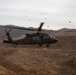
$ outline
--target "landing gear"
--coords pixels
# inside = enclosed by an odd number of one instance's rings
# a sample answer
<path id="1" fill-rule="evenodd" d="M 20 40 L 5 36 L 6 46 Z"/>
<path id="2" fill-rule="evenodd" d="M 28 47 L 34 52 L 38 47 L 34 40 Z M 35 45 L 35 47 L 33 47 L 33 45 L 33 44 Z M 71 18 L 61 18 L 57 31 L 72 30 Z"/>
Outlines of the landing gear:
<path id="1" fill-rule="evenodd" d="M 49 47 L 50 44 L 47 44 L 46 47 Z"/>
<path id="2" fill-rule="evenodd" d="M 42 47 L 42 44 L 39 44 L 40 47 Z"/>

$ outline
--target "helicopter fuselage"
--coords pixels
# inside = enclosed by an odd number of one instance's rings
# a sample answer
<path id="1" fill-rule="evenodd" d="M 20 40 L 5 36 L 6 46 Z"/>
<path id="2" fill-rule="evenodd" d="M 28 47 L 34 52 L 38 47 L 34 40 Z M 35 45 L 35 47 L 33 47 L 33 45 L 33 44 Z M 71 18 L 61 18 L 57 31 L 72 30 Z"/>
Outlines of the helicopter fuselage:
<path id="1" fill-rule="evenodd" d="M 5 40 L 2 42 L 6 43 L 17 44 L 21 43 L 19 44 L 39 44 L 39 46 L 43 46 L 41 45 L 45 44 L 49 45 L 57 42 L 58 40 L 53 36 L 49 34 L 43 33 L 38 33 L 40 34 L 34 33 L 32 34 L 26 34 L 26 37 L 23 38 L 18 40 L 12 41 Z"/>
<path id="2" fill-rule="evenodd" d="M 17 44 L 15 45 L 22 44 L 39 44 L 39 46 L 42 46 L 44 44 L 48 44 L 46 45 L 48 48 L 49 45 L 57 42 L 58 40 L 53 36 L 49 34 L 45 33 L 41 33 L 43 24 L 45 23 L 43 22 L 42 21 L 38 29 L 32 29 L 21 27 L 15 27 L 5 26 L 5 28 L 12 28 L 8 31 L 5 29 L 6 34 L 3 36 L 7 36 L 7 39 L 9 40 L 5 40 L 2 42 L 6 43 Z M 30 34 L 26 34 L 25 33 L 26 37 L 22 38 L 23 39 L 13 40 L 11 37 L 9 32 L 13 29 L 17 29 L 24 30 L 36 31 L 38 32 Z"/>
<path id="3" fill-rule="evenodd" d="M 23 41 L 24 44 L 49 44 L 56 43 L 58 40 L 53 36 L 49 34 L 42 33 L 38 34 L 36 33 L 32 33 L 34 34 L 26 34 L 26 36 Z"/>

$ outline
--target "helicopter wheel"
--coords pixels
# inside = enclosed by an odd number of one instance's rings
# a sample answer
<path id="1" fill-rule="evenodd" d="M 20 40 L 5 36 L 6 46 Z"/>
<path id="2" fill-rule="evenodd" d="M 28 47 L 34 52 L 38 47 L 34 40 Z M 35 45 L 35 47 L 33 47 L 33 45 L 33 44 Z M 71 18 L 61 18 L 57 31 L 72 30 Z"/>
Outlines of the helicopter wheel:
<path id="1" fill-rule="evenodd" d="M 40 47 L 42 47 L 42 44 L 39 44 Z"/>
<path id="2" fill-rule="evenodd" d="M 50 44 L 47 44 L 46 47 L 49 47 Z"/>

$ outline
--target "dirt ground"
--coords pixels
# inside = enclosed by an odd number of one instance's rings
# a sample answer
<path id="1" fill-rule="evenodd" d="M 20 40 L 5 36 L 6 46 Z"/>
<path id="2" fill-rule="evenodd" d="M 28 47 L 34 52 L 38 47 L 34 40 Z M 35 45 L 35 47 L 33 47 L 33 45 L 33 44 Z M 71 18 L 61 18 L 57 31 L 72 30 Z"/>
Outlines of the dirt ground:
<path id="1" fill-rule="evenodd" d="M 76 49 L 52 49 L 49 47 L 50 48 L 43 47 L 33 46 L 29 46 L 27 45 L 26 47 L 22 46 L 19 46 L 15 48 L 11 45 L 7 44 L 8 45 L 1 43 L 0 44 L 1 44 L 0 47 L 0 75 L 76 75 Z"/>
<path id="2" fill-rule="evenodd" d="M 72 37 L 59 37 L 58 40 L 59 40 L 58 43 L 54 44 L 55 45 L 50 45 L 50 47 L 46 48 L 46 45 L 45 45 L 41 47 L 39 47 L 38 45 L 32 46 L 34 45 L 18 45 L 16 48 L 15 45 L 7 44 L 2 43 L 2 41 L 0 41 L 0 75 L 76 75 L 76 35 L 75 37 L 71 36 Z"/>

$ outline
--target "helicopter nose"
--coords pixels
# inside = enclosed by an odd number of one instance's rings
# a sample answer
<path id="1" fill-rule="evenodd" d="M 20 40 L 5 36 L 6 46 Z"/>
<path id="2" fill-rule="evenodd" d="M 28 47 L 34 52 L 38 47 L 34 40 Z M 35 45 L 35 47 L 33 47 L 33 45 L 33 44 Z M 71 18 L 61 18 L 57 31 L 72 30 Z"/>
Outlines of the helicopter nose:
<path id="1" fill-rule="evenodd" d="M 54 39 L 55 44 L 57 41 L 58 43 L 58 39 Z"/>
<path id="2" fill-rule="evenodd" d="M 58 39 L 53 39 L 53 43 L 59 42 L 58 41 Z"/>

